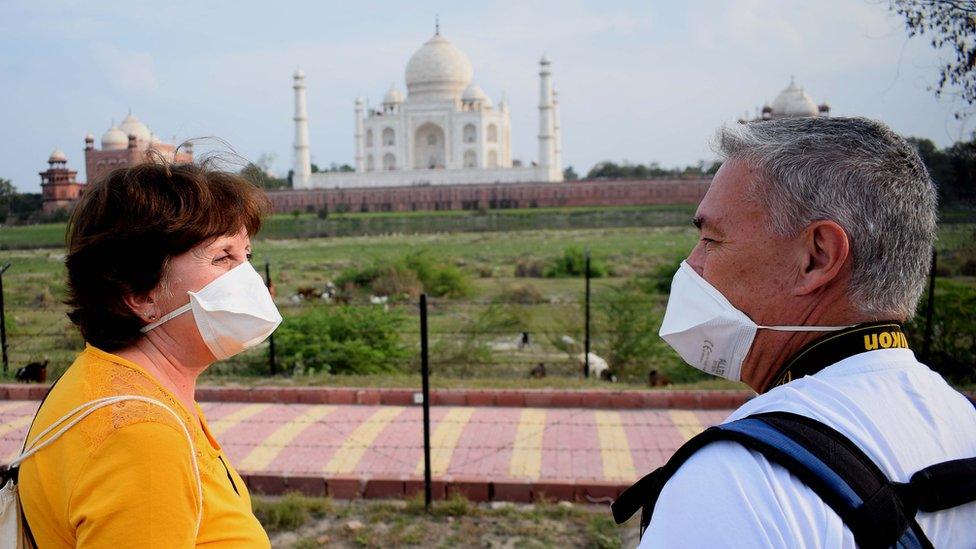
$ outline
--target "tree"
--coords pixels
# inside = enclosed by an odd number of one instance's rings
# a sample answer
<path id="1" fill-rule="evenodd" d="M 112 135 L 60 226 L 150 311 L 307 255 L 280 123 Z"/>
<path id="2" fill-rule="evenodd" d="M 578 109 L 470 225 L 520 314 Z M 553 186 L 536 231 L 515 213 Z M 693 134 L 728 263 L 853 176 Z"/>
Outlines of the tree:
<path id="1" fill-rule="evenodd" d="M 6 220 L 10 213 L 11 202 L 16 195 L 16 189 L 10 180 L 4 178 L 0 178 L 0 220 Z"/>
<path id="2" fill-rule="evenodd" d="M 906 139 L 915 146 L 927 168 L 938 190 L 940 206 L 944 209 L 976 205 L 976 187 L 973 182 L 976 181 L 976 140 L 965 142 L 958 142 L 941 150 L 929 139 L 910 137 Z"/>
<path id="3" fill-rule="evenodd" d="M 976 105 L 976 0 L 891 0 L 890 9 L 905 18 L 906 28 L 910 37 L 926 35 L 930 38 L 931 45 L 937 49 L 947 48 L 952 51 L 954 57 L 946 60 L 940 69 L 939 82 L 932 88 L 938 98 L 959 89 L 958 94 L 968 105 Z M 972 113 L 957 112 L 955 117 L 960 118 Z"/>
<path id="4" fill-rule="evenodd" d="M 567 166 L 563 173 L 564 180 L 569 181 L 573 181 L 578 180 L 578 175 L 575 171 L 572 166 Z"/>
<path id="5" fill-rule="evenodd" d="M 288 184 L 287 180 L 275 177 L 257 163 L 250 163 L 240 171 L 240 175 L 258 187 L 269 190 L 274 189 L 287 188 Z"/>

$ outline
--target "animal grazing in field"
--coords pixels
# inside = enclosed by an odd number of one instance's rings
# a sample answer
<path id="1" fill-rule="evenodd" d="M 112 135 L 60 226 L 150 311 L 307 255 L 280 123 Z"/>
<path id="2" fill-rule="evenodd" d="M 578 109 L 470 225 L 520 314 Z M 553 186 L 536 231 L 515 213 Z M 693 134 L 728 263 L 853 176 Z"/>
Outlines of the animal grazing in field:
<path id="1" fill-rule="evenodd" d="M 47 376 L 48 359 L 41 362 L 32 362 L 17 370 L 15 377 L 17 381 L 27 383 L 33 382 L 38 383 L 46 382 Z"/>
<path id="2" fill-rule="evenodd" d="M 530 372 L 530 377 L 539 379 L 546 377 L 546 369 L 544 363 L 539 362 Z"/>
<path id="3" fill-rule="evenodd" d="M 671 381 L 666 374 L 660 373 L 656 370 L 650 370 L 648 377 L 648 385 L 651 387 L 666 386 L 671 385 Z"/>
<path id="4" fill-rule="evenodd" d="M 586 355 L 582 353 L 579 354 L 577 358 L 581 371 L 584 377 L 589 377 L 595 379 L 603 379 L 602 374 L 610 369 L 606 360 L 591 352 L 588 354 L 589 360 L 589 376 L 586 376 L 587 364 Z"/>

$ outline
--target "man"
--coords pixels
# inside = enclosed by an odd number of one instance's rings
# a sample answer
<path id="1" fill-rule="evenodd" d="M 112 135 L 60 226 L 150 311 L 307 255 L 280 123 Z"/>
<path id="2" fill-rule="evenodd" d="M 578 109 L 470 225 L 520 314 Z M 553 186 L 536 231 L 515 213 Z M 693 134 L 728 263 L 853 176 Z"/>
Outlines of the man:
<path id="1" fill-rule="evenodd" d="M 905 482 L 917 471 L 936 463 L 976 456 L 976 411 L 969 401 L 916 359 L 898 325 L 912 317 L 924 288 L 936 232 L 936 190 L 915 149 L 880 122 L 855 118 L 796 118 L 737 125 L 720 129 L 715 142 L 725 161 L 696 212 L 700 240 L 675 278 L 661 334 L 691 365 L 726 378 L 743 381 L 761 394 L 730 415 L 728 422 L 766 411 L 789 412 L 819 421 L 850 439 L 893 481 Z M 757 452 L 729 440 L 706 444 L 687 459 L 662 487 L 640 547 L 855 547 L 854 535 L 845 523 L 808 485 Z M 976 502 L 943 511 L 917 514 L 918 524 L 935 547 L 976 547 Z"/>

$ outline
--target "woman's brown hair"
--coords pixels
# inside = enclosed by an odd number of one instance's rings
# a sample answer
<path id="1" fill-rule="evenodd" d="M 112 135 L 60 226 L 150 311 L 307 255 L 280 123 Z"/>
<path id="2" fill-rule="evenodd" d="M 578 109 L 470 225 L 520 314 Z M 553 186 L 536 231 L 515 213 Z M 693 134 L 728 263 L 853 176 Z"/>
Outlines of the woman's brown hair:
<path id="1" fill-rule="evenodd" d="M 88 343 L 109 352 L 129 346 L 141 337 L 140 329 L 145 323 L 125 303 L 126 295 L 144 295 L 159 285 L 169 259 L 220 236 L 235 234 L 244 228 L 252 237 L 260 230 L 262 215 L 269 210 L 268 200 L 262 191 L 238 175 L 209 168 L 206 164 L 173 164 L 157 161 L 113 171 L 104 179 L 88 185 L 72 214 L 67 231 L 68 316 L 78 327 Z"/>

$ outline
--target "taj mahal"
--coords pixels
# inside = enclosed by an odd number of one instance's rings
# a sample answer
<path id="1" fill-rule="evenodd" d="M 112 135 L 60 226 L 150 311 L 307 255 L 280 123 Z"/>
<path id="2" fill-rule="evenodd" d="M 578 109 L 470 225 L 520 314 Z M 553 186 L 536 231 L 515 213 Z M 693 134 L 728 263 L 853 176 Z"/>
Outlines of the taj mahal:
<path id="1" fill-rule="evenodd" d="M 295 130 L 292 185 L 294 189 L 386 187 L 499 183 L 562 182 L 561 151 L 558 93 L 553 87 L 549 59 L 543 56 L 539 63 L 539 108 L 538 159 L 529 166 L 512 160 L 509 106 L 504 97 L 495 104 L 473 80 L 472 66 L 467 56 L 442 35 L 438 25 L 433 36 L 411 56 L 405 70 L 406 95 L 395 84 L 386 92 L 379 108 L 367 107 L 363 98 L 355 99 L 355 172 L 311 172 L 305 76 L 300 69 L 294 74 Z"/>

